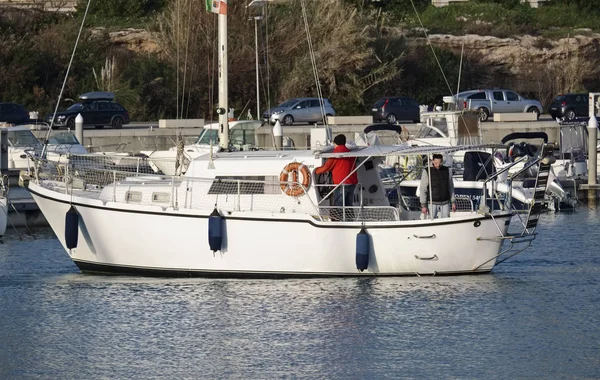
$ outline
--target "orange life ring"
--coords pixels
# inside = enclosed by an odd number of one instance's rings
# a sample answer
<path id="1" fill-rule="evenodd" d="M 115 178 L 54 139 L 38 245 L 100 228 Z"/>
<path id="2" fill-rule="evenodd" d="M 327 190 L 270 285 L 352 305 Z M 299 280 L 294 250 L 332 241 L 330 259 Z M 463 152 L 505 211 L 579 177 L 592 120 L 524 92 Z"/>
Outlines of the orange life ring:
<path id="1" fill-rule="evenodd" d="M 299 162 L 293 162 L 286 165 L 279 176 L 281 190 L 288 196 L 297 197 L 303 195 L 310 186 L 311 182 L 311 174 L 309 168 L 305 165 Z M 302 182 L 298 184 L 298 173 L 302 173 Z M 288 182 L 289 176 L 291 173 L 291 183 Z"/>

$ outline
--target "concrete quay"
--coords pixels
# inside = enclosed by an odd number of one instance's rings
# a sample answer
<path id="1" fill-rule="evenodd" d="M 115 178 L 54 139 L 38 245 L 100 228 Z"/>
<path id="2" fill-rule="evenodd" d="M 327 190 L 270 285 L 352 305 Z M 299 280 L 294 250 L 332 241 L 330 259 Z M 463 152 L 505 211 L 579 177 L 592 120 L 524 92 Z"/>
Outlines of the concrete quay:
<path id="1" fill-rule="evenodd" d="M 164 150 L 173 147 L 179 134 L 188 143 L 193 142 L 203 130 L 202 128 L 157 128 L 158 122 L 150 122 L 148 123 L 139 123 L 116 130 L 112 129 L 85 129 L 83 145 L 91 151 L 104 151 L 108 152 L 119 151 L 134 153 L 142 151 Z M 501 122 L 492 122 L 480 123 L 483 137 L 483 143 L 500 143 L 503 137 L 514 132 L 543 132 L 547 133 L 551 142 L 559 142 L 560 127 L 554 120 L 539 120 L 541 121 Z M 296 149 L 305 149 L 310 146 L 310 131 L 315 125 L 295 125 L 283 127 L 284 136 L 290 139 Z M 355 134 L 363 131 L 370 123 L 362 123 L 358 124 L 329 124 L 333 135 L 341 133 L 346 134 L 349 139 L 353 139 Z M 273 148 L 272 126 L 265 124 L 256 130 L 256 145 L 265 148 Z M 32 131 L 41 141 L 47 136 L 47 127 L 33 126 Z M 420 123 L 401 123 L 412 135 L 418 132 L 421 127 Z M 396 133 L 381 133 L 383 143 L 397 143 Z"/>

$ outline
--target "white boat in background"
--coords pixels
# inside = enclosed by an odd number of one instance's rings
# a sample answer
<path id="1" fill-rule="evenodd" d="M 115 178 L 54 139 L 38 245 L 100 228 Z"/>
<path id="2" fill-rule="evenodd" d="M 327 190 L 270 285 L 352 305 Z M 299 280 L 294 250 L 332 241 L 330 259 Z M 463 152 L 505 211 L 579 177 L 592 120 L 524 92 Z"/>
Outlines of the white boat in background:
<path id="1" fill-rule="evenodd" d="M 197 157 L 210 152 L 216 152 L 219 148 L 219 123 L 212 123 L 205 125 L 201 133 L 192 144 L 186 144 L 181 147 L 173 146 L 168 150 L 142 151 L 140 152 L 148 157 L 148 163 L 154 168 L 157 173 L 168 175 L 173 175 L 185 173 L 190 162 Z M 229 122 L 230 132 L 230 149 L 236 151 L 249 151 L 257 149 L 257 139 L 255 134 L 257 129 L 264 123 L 256 120 L 236 120 Z"/>
<path id="2" fill-rule="evenodd" d="M 8 223 L 8 201 L 7 197 L 3 194 L 1 195 L 0 196 L 0 238 L 3 237 L 6 231 Z"/>
<path id="3" fill-rule="evenodd" d="M 478 205 L 484 185 L 492 192 L 490 181 L 485 185 L 477 182 L 486 180 L 488 176 L 510 165 L 510 169 L 495 181 L 495 191 L 507 196 L 507 192 L 510 188 L 513 208 L 524 211 L 529 209 L 535 198 L 536 165 L 525 174 L 519 173 L 528 163 L 535 161 L 534 154 L 518 153 L 516 148 L 513 155 L 509 160 L 508 153 L 509 147 L 502 145 L 502 149 L 487 148 L 479 152 L 457 150 L 446 156 L 444 164 L 453 170 L 456 195 L 464 199 L 469 199 Z M 483 139 L 476 116 L 455 111 L 424 112 L 425 122 L 416 134 L 412 135 L 402 125 L 376 124 L 367 127 L 358 139 L 367 145 L 375 145 L 381 143 L 376 134 L 382 131 L 395 131 L 398 136 L 394 139 L 388 139 L 386 143 L 402 143 L 423 147 L 439 145 L 451 147 L 467 144 L 480 144 Z M 388 158 L 387 165 L 396 167 L 402 174 L 402 180 L 397 182 L 397 186 L 403 186 L 402 194 L 406 196 L 418 196 L 418 179 L 426 164 L 423 157 L 415 156 L 412 159 L 408 157 L 398 157 Z M 565 191 L 554 172 L 554 164 L 549 173 L 549 177 L 545 207 L 551 210 L 576 207 L 577 201 L 576 195 Z M 544 143 L 548 143 L 548 137 L 545 133 L 538 132 L 534 133 L 517 133 L 508 135 L 502 140 L 503 144 L 515 138 L 522 139 L 542 139 Z M 540 145 L 526 144 L 536 151 L 541 151 Z M 522 160 L 516 164 L 510 163 L 516 159 Z M 509 178 L 511 182 L 510 187 L 506 182 Z M 530 159 L 520 159 L 526 156 Z M 471 168 L 465 168 L 469 163 Z"/>
<path id="4" fill-rule="evenodd" d="M 4 184 L 3 193 L 6 198 L 8 219 L 8 223 L 16 227 L 42 225 L 48 224 L 29 192 L 19 184 L 19 171 L 26 171 L 31 163 L 30 156 L 41 155 L 44 146 L 35 136 L 28 125 L 1 128 L 2 133 L 6 133 L 8 146 L 7 155 L 7 168 L 8 174 Z M 48 159 L 59 164 L 67 163 L 69 154 L 83 154 L 87 151 L 77 140 L 73 133 L 69 131 L 53 131 L 49 137 L 46 149 Z"/>

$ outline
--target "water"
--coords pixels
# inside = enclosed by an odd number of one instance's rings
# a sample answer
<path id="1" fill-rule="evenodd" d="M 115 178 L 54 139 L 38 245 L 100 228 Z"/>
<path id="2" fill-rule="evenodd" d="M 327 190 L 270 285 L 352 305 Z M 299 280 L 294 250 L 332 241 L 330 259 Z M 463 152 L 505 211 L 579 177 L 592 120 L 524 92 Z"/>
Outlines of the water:
<path id="1" fill-rule="evenodd" d="M 544 215 L 534 247 L 495 269 L 492 275 L 408 278 L 268 280 L 163 279 L 83 275 L 78 272 L 49 230 L 40 231 L 37 240 L 7 236 L 0 250 L 0 379 L 126 378 L 131 379 L 175 378 L 260 378 L 389 379 L 406 378 L 538 378 L 600 379 L 600 254 L 598 250 L 600 212 L 580 208 L 575 214 Z"/>

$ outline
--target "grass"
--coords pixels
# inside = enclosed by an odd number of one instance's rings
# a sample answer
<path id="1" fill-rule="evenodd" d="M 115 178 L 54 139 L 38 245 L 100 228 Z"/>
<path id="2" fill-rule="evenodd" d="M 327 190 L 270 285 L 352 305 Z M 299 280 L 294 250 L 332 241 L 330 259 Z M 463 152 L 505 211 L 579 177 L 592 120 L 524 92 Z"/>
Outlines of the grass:
<path id="1" fill-rule="evenodd" d="M 583 12 L 574 5 L 548 5 L 535 9 L 526 4 L 516 6 L 512 8 L 507 8 L 495 3 L 488 3 L 466 2 L 439 8 L 428 6 L 420 15 L 423 25 L 432 33 L 443 33 L 459 35 L 470 34 L 488 35 L 502 38 L 526 34 L 543 36 L 549 38 L 560 38 L 576 34 L 583 34 L 576 29 L 586 28 L 595 32 L 600 31 L 600 13 Z M 405 22 L 405 26 L 410 28 L 421 27 L 415 15 L 410 15 Z"/>

